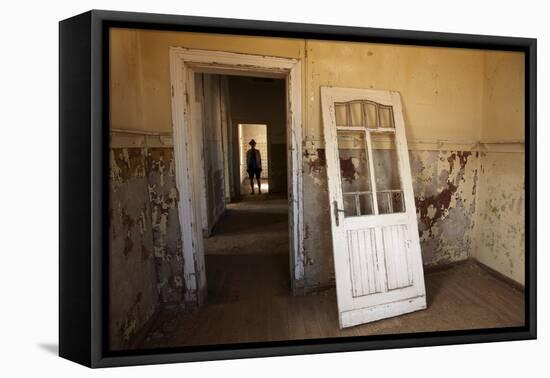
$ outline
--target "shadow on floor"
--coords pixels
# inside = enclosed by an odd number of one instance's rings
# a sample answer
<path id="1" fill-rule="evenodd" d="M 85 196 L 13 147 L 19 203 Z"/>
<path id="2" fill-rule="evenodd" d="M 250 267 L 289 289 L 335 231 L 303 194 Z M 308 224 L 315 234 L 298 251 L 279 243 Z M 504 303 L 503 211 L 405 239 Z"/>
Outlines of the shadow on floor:
<path id="1" fill-rule="evenodd" d="M 57 343 L 42 343 L 38 344 L 38 347 L 51 354 L 58 356 L 59 354 L 59 348 Z"/>

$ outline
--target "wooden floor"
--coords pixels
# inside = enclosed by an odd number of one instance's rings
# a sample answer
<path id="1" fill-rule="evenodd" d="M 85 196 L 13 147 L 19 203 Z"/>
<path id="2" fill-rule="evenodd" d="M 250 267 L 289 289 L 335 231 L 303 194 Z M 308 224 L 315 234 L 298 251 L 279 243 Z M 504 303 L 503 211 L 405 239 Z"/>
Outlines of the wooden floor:
<path id="1" fill-rule="evenodd" d="M 149 330 L 136 348 L 149 348 L 285 340 L 416 332 L 519 326 L 524 324 L 524 306 L 523 293 L 492 275 L 472 261 L 447 269 L 425 274 L 428 306 L 425 310 L 342 330 L 338 326 L 335 289 L 310 295 L 294 297 L 290 295 L 288 244 L 286 213 L 287 201 L 265 196 L 231 206 L 216 231 L 216 236 L 206 240 L 206 262 L 208 286 L 208 302 L 205 307 L 192 313 L 180 310 L 163 310 L 159 312 Z"/>

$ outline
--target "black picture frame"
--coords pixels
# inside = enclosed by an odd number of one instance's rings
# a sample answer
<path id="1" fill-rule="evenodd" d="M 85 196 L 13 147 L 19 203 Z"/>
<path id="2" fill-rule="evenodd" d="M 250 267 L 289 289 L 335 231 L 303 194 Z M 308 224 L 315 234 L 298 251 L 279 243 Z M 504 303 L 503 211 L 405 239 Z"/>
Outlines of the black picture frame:
<path id="1" fill-rule="evenodd" d="M 59 173 L 59 214 L 59 356 L 90 367 L 100 367 L 319 353 L 535 339 L 537 334 L 536 301 L 536 144 L 537 40 L 524 38 L 382 29 L 215 18 L 93 10 L 59 22 Z M 106 347 L 107 313 L 108 199 L 109 98 L 108 29 L 114 27 L 284 37 L 291 37 L 414 45 L 515 51 L 525 52 L 525 133 L 526 139 L 525 180 L 525 228 L 525 327 L 338 338 L 313 340 L 273 342 L 117 352 L 109 352 Z"/>

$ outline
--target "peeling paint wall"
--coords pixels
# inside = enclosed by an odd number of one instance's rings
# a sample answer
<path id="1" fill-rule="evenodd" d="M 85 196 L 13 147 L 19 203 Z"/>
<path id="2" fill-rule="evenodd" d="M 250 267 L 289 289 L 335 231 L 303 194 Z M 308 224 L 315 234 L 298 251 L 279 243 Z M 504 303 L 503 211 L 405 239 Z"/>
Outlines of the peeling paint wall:
<path id="1" fill-rule="evenodd" d="M 476 245 L 474 257 L 483 263 L 523 285 L 524 284 L 525 252 L 524 244 L 525 240 L 524 219 L 525 215 L 524 166 L 525 162 L 523 154 L 519 153 L 488 152 L 482 154 L 481 163 L 478 203 L 478 216 L 476 232 Z"/>
<path id="2" fill-rule="evenodd" d="M 177 211 L 177 205 L 179 198 L 175 180 L 175 172 L 174 153 L 172 148 L 146 148 L 146 170 L 148 182 L 148 190 L 151 209 L 151 222 L 154 254 L 157 272 L 157 291 L 159 295 L 159 302 L 165 304 L 181 304 L 184 292 L 183 265 L 183 257 L 180 226 Z"/>
<path id="3" fill-rule="evenodd" d="M 311 289 L 332 286 L 334 280 L 324 141 L 319 88 L 324 85 L 395 90 L 401 92 L 419 223 L 424 263 L 432 265 L 455 261 L 474 256 L 485 256 L 484 263 L 491 259 L 482 242 L 486 236 L 480 233 L 480 213 L 489 207 L 481 207 L 488 181 L 499 179 L 479 173 L 485 159 L 492 158 L 489 154 L 481 156 L 481 151 L 485 151 L 483 142 L 522 141 L 523 67 L 521 53 L 427 47 L 228 35 L 136 30 L 117 30 L 111 33 L 111 62 L 113 66 L 111 86 L 112 127 L 172 132 L 168 51 L 170 46 L 216 50 L 300 59 L 302 63 L 303 186 L 305 287 Z M 495 237 L 508 227 L 506 222 L 494 224 Z M 519 185 L 515 185 L 517 197 L 521 196 Z M 455 145 L 441 145 L 440 141 L 451 142 Z M 510 171 L 518 180 L 521 173 Z M 512 256 L 523 255 L 522 250 Z"/>
<path id="4" fill-rule="evenodd" d="M 111 182 L 110 233 L 110 307 L 110 345 L 113 350 L 126 348 L 131 338 L 153 314 L 158 301 L 156 286 L 156 271 L 153 250 L 153 243 L 151 221 L 151 209 L 147 187 L 147 179 L 145 171 L 145 151 L 140 149 L 116 149 L 110 151 Z"/>
<path id="5" fill-rule="evenodd" d="M 133 337 L 151 317 L 159 303 L 181 303 L 183 293 L 182 258 L 179 224 L 176 213 L 177 193 L 175 188 L 173 150 L 164 148 L 111 148 L 110 153 L 110 183 L 111 187 L 110 208 L 110 299 L 110 345 L 113 350 L 127 348 Z"/>
<path id="6" fill-rule="evenodd" d="M 471 256 L 474 248 L 474 232 L 476 205 L 476 195 L 479 170 L 479 153 L 468 151 L 409 151 L 410 159 L 421 246 L 423 261 L 425 265 L 433 265 L 463 260 Z"/>

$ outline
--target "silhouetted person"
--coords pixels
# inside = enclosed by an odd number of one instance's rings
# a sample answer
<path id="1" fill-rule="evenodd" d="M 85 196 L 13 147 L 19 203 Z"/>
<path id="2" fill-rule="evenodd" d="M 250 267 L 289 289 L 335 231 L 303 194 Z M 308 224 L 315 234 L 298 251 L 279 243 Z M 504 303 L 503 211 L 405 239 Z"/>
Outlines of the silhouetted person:
<path id="1" fill-rule="evenodd" d="M 251 147 L 247 152 L 246 157 L 247 167 L 247 171 L 249 176 L 251 189 L 251 194 L 254 194 L 254 177 L 256 177 L 258 188 L 258 193 L 261 194 L 261 180 L 260 180 L 262 168 L 260 150 L 255 149 L 256 143 L 253 138 L 249 143 Z"/>

